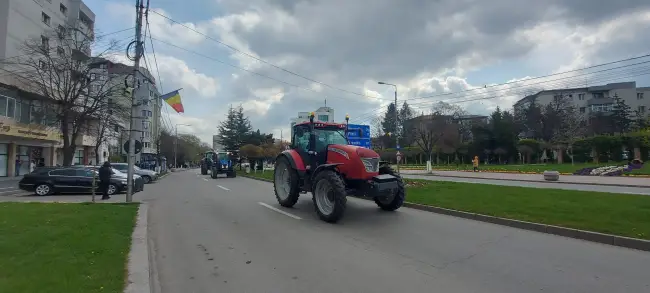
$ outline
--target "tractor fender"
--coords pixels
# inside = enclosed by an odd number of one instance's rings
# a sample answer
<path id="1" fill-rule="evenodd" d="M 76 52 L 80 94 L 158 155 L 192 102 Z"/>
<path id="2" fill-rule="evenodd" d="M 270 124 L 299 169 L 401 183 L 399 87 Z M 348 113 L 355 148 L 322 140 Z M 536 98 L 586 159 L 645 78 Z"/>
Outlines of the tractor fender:
<path id="1" fill-rule="evenodd" d="M 305 174 L 304 173 L 306 169 L 303 161 L 299 154 L 294 150 L 287 150 L 282 152 L 276 157 L 276 161 L 282 157 L 285 157 L 289 162 L 292 168 L 298 171 L 300 175 L 301 174 Z"/>
<path id="2" fill-rule="evenodd" d="M 335 170 L 335 169 L 338 165 L 342 165 L 344 163 L 330 163 L 328 164 L 323 164 L 318 166 L 312 173 L 311 178 L 311 182 L 313 182 L 313 179 L 321 172 L 325 170 Z"/>

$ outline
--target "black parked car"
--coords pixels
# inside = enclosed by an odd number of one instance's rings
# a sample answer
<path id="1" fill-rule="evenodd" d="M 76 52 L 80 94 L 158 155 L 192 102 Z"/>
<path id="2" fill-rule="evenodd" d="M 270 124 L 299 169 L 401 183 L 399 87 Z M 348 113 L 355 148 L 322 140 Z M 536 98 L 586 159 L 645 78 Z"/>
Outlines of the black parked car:
<path id="1" fill-rule="evenodd" d="M 97 172 L 95 168 L 78 167 L 42 167 L 37 169 L 33 172 L 24 176 L 19 183 L 19 188 L 28 191 L 32 191 L 37 195 L 43 196 L 50 195 L 56 192 L 67 193 L 90 193 L 92 190 L 93 176 L 98 176 Z M 111 179 L 108 191 L 110 196 L 111 195 L 127 190 L 127 178 L 115 173 Z M 134 180 L 134 192 L 142 191 L 144 185 L 141 180 Z M 97 188 L 96 192 L 100 192 Z"/>

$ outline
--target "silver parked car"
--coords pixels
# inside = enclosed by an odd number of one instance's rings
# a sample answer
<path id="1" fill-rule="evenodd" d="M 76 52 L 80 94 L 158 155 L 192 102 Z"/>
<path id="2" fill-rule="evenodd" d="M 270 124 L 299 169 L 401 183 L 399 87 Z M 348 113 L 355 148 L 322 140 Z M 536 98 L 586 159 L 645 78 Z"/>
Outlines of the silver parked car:
<path id="1" fill-rule="evenodd" d="M 150 170 L 142 169 L 136 166 L 134 166 L 134 174 L 139 175 L 143 180 L 145 184 L 152 182 L 158 179 L 159 174 L 157 172 Z M 111 167 L 120 171 L 124 173 L 128 173 L 128 164 L 126 163 L 111 163 Z"/>

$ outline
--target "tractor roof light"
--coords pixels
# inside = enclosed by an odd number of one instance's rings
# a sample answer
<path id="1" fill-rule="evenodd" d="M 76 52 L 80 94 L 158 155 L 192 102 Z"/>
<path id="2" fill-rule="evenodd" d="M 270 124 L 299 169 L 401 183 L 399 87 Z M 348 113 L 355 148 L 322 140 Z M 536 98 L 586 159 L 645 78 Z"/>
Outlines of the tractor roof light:
<path id="1" fill-rule="evenodd" d="M 349 119 L 349 115 L 347 113 L 345 117 L 346 121 L 350 120 Z"/>

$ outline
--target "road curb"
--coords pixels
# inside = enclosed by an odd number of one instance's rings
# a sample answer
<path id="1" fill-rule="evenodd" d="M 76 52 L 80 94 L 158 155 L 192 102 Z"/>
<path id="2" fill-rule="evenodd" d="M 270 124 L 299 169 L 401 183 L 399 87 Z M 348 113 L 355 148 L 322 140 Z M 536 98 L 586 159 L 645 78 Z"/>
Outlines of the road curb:
<path id="1" fill-rule="evenodd" d="M 557 226 L 503 218 L 486 215 L 443 208 L 427 205 L 405 202 L 403 206 L 406 207 L 423 211 L 452 216 L 495 224 L 516 228 L 550 234 L 599 243 L 646 251 L 650 251 L 650 241 L 646 240 L 588 231 Z M 246 176 L 242 176 L 250 179 L 268 182 L 272 182 L 271 180 Z"/>
<path id="2" fill-rule="evenodd" d="M 132 241 L 128 259 L 128 278 L 127 285 L 124 291 L 126 293 L 147 293 L 151 292 L 150 277 L 150 266 L 147 229 L 148 231 L 148 205 L 144 203 L 140 203 L 137 215 L 136 225 L 132 234 Z"/>
<path id="3" fill-rule="evenodd" d="M 463 178 L 464 179 L 490 180 L 511 181 L 541 183 L 551 184 L 556 183 L 562 184 L 577 185 L 590 185 L 605 186 L 624 187 L 645 188 L 649 188 L 650 186 L 646 185 L 628 185 L 620 184 L 598 183 L 590 182 L 586 183 L 574 182 L 552 181 L 540 181 L 524 179 L 517 179 L 495 178 L 486 178 L 463 176 L 446 175 L 432 174 L 411 174 L 405 173 L 404 175 L 424 176 L 435 177 Z M 485 183 L 475 182 L 481 184 Z"/>

